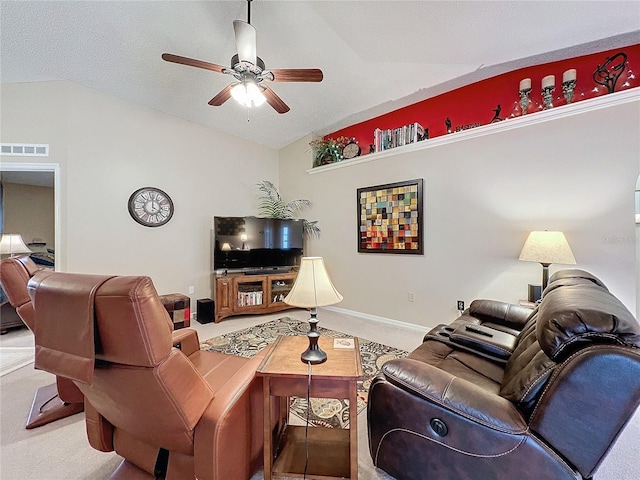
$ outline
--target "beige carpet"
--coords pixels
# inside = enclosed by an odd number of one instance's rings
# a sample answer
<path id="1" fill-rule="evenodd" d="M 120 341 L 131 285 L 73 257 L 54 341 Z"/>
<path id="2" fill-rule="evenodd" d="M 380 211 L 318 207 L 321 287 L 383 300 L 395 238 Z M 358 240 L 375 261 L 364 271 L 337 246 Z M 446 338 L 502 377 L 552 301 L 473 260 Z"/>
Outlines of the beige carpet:
<path id="1" fill-rule="evenodd" d="M 26 346 L 24 347 L 0 347 L 0 376 L 2 376 L 12 372 L 22 367 L 33 363 L 35 354 L 33 346 Z"/>

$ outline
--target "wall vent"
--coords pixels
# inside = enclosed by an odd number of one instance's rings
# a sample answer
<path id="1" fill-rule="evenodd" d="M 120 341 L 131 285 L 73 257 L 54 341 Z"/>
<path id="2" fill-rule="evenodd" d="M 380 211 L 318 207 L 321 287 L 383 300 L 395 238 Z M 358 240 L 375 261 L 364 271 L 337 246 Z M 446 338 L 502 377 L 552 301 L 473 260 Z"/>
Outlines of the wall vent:
<path id="1" fill-rule="evenodd" d="M 44 157 L 49 157 L 49 144 L 25 144 L 3 143 L 0 146 L 0 155 L 15 156 Z"/>

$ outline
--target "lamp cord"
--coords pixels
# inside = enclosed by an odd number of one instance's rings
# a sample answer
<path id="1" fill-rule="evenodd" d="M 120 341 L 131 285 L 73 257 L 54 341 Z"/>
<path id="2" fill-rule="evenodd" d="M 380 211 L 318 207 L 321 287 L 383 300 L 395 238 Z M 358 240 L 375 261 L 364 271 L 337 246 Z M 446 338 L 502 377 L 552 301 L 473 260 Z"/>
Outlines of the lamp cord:
<path id="1" fill-rule="evenodd" d="M 308 374 L 307 397 L 307 409 L 306 414 L 305 437 L 305 464 L 303 476 L 303 480 L 306 479 L 307 470 L 309 457 L 308 438 L 308 433 L 310 413 L 310 389 L 312 373 L 312 366 L 311 361 L 308 361 Z"/>

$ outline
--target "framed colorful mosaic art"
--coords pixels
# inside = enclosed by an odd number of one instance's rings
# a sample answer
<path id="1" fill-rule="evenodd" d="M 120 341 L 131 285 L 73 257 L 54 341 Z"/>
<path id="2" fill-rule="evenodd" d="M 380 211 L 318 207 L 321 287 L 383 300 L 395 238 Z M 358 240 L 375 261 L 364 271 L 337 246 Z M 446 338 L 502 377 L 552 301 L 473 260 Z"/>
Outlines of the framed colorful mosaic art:
<path id="1" fill-rule="evenodd" d="M 406 181 L 357 189 L 358 215 L 358 252 L 365 253 L 384 253 L 423 254 L 423 178 Z"/>

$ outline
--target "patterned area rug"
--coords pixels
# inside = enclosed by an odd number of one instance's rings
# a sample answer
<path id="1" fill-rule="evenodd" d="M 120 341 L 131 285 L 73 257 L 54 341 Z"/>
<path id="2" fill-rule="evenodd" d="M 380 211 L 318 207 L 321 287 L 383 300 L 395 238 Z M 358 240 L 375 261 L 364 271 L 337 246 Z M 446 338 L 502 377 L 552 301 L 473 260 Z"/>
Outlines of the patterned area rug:
<path id="1" fill-rule="evenodd" d="M 266 323 L 206 340 L 201 345 L 202 349 L 251 358 L 258 352 L 271 343 L 280 335 L 306 335 L 309 327 L 307 321 L 300 321 L 286 317 Z M 363 373 L 363 380 L 358 382 L 358 412 L 362 411 L 366 404 L 369 386 L 372 378 L 388 360 L 405 357 L 408 352 L 358 337 Z M 347 428 L 349 424 L 348 412 L 349 402 L 343 399 L 321 399 L 311 398 L 311 411 L 309 415 L 310 423 L 319 426 L 338 428 Z M 306 398 L 291 397 L 291 413 L 306 421 L 307 409 Z M 353 336 L 321 327 L 317 327 L 322 335 L 335 338 L 349 338 Z"/>

